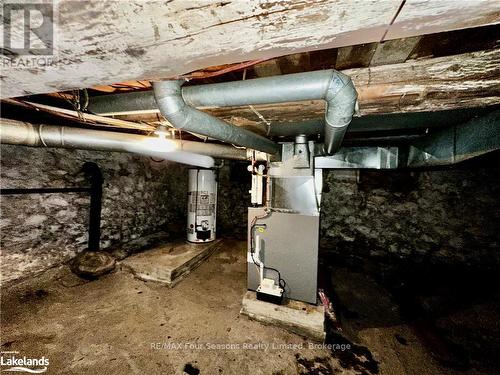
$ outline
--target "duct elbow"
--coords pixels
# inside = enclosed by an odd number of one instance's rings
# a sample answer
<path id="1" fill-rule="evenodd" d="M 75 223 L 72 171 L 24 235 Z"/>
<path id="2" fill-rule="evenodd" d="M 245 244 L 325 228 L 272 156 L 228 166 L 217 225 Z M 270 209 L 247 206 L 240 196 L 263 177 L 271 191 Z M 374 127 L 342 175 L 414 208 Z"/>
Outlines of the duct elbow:
<path id="1" fill-rule="evenodd" d="M 163 116 L 177 129 L 182 129 L 216 139 L 220 141 L 243 146 L 256 150 L 272 154 L 278 153 L 280 148 L 276 143 L 264 137 L 243 129 L 237 127 L 190 106 L 185 102 L 182 92 L 182 87 L 183 81 L 179 80 L 175 81 L 161 81 L 153 83 L 154 95 L 159 109 Z"/>
<path id="2" fill-rule="evenodd" d="M 215 95 L 213 87 L 203 90 L 195 103 L 205 103 L 227 105 L 230 94 L 223 92 L 232 88 L 236 90 L 234 94 L 236 98 L 230 102 L 236 105 L 255 102 L 261 104 L 294 100 L 324 99 L 327 103 L 325 117 L 325 138 L 324 153 L 331 156 L 340 148 L 345 133 L 355 111 L 357 97 L 357 93 L 349 76 L 331 69 L 331 71 L 305 73 L 277 78 L 267 78 L 235 84 L 224 84 L 222 89 L 218 89 L 221 94 Z M 162 114 L 175 128 L 187 130 L 226 142 L 243 146 L 275 155 L 279 150 L 279 146 L 275 143 L 268 139 L 218 119 L 191 106 L 194 98 L 188 96 L 188 103 L 184 100 L 182 87 L 183 81 L 160 81 L 153 84 L 155 99 Z M 196 93 L 196 86 L 187 92 Z M 209 98 L 205 101 L 201 100 L 204 96 Z"/>
<path id="3" fill-rule="evenodd" d="M 179 80 L 171 80 L 167 81 L 153 82 L 153 89 L 156 102 L 161 113 L 167 120 L 171 122 L 174 127 L 181 129 L 185 126 L 187 116 L 185 116 L 184 112 L 187 106 L 182 96 L 182 86 L 185 81 Z"/>
<path id="4" fill-rule="evenodd" d="M 325 116 L 325 140 L 323 150 L 324 154 L 331 155 L 338 151 L 341 146 L 344 136 L 355 112 L 357 100 L 357 92 L 350 77 L 334 70 L 331 77 L 325 96 L 327 102 L 327 106 Z"/>

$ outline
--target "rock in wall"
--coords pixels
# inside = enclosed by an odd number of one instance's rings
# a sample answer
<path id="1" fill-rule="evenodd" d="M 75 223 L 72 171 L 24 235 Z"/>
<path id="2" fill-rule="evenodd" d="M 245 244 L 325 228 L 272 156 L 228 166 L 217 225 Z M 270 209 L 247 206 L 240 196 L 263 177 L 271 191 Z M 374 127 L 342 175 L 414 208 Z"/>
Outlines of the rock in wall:
<path id="1" fill-rule="evenodd" d="M 494 267 L 500 265 L 500 169 L 496 167 L 457 167 L 439 170 L 421 171 L 325 171 L 321 219 L 321 247 L 325 252 L 353 260 L 368 259 L 396 263 L 400 260 L 413 263 L 442 264 L 458 264 L 482 267 Z"/>
<path id="2" fill-rule="evenodd" d="M 492 267 L 500 265 L 500 169 L 494 165 L 483 166 L 481 162 L 471 165 L 459 165 L 438 170 L 411 171 L 325 170 L 322 201 L 320 246 L 324 255 L 333 255 L 339 258 L 349 258 L 355 262 L 363 259 L 398 264 L 398 262 L 441 265 L 445 264 L 465 266 Z M 234 236 L 246 240 L 247 210 L 249 203 L 250 176 L 246 169 L 246 163 L 227 162 L 219 172 L 218 207 L 218 236 Z"/>
<path id="3" fill-rule="evenodd" d="M 80 171 L 85 161 L 98 163 L 104 178 L 102 204 L 101 239 L 101 249 L 112 249 L 153 233 L 162 232 L 178 236 L 184 234 L 187 181 L 186 168 L 180 164 L 155 162 L 149 158 L 129 154 L 91 151 L 51 149 L 1 145 L 1 188 L 69 187 L 89 185 Z M 57 193 L 57 194 L 1 196 L 1 280 L 5 282 L 29 275 L 65 261 L 87 247 L 89 196 L 85 193 Z"/>
<path id="4" fill-rule="evenodd" d="M 242 162 L 227 162 L 219 171 L 218 180 L 218 198 L 217 225 L 218 229 L 217 237 L 231 237 L 246 240 L 247 232 L 247 210 L 250 205 L 250 196 L 249 191 L 251 187 L 251 174 L 246 170 L 248 163 Z"/>

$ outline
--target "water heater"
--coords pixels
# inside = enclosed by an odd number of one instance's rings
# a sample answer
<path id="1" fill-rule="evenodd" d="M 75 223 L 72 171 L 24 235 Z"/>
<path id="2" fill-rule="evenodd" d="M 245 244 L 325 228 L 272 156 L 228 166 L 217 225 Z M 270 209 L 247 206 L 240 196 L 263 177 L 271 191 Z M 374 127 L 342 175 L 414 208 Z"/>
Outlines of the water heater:
<path id="1" fill-rule="evenodd" d="M 189 169 L 188 202 L 187 239 L 190 242 L 198 243 L 209 242 L 215 240 L 216 230 L 217 185 L 215 170 L 198 168 L 196 169 Z"/>

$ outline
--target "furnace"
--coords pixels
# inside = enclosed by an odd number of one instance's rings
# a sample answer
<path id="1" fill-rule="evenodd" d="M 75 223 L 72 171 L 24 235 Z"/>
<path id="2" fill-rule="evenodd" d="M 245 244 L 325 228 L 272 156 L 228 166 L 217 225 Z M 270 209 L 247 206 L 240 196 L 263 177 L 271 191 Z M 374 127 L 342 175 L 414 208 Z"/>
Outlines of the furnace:
<path id="1" fill-rule="evenodd" d="M 317 300 L 318 249 L 321 190 L 322 186 L 321 171 L 314 168 L 314 142 L 308 142 L 304 136 L 298 136 L 295 143 L 282 143 L 282 160 L 278 162 L 269 162 L 265 168 L 253 167 L 252 195 L 264 196 L 263 204 L 248 208 L 248 289 L 257 291 L 257 298 L 281 303 L 281 298 L 273 298 L 266 295 L 276 295 L 271 288 L 262 286 L 268 280 L 272 280 L 274 285 L 282 290 L 282 297 L 316 304 Z M 266 184 L 261 183 L 260 180 L 267 180 Z M 266 189 L 259 189 L 263 185 Z"/>

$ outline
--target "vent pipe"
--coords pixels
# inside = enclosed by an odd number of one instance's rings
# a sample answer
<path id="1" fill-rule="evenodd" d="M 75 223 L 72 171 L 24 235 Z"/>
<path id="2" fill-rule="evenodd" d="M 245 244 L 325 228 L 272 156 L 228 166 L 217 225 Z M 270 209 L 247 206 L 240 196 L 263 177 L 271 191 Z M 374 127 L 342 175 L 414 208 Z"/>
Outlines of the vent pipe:
<path id="1" fill-rule="evenodd" d="M 182 102 L 190 106 L 202 106 L 206 107 L 217 106 L 221 107 L 279 103 L 322 99 L 326 101 L 325 122 L 325 141 L 323 149 L 323 154 L 330 155 L 336 152 L 340 147 L 345 133 L 355 111 L 357 102 L 357 93 L 349 76 L 334 70 L 316 71 L 277 76 L 241 81 L 186 87 L 182 89 Z M 164 110 L 168 113 L 169 103 L 165 100 L 159 110 L 165 115 Z M 173 85 L 163 81 L 155 84 L 155 92 L 163 85 Z M 199 132 L 197 128 L 198 123 L 193 123 L 191 128 L 192 132 Z M 177 94 L 180 95 L 180 85 Z"/>
<path id="2" fill-rule="evenodd" d="M 269 153 L 275 153 L 277 146 L 266 139 L 248 131 L 238 128 L 205 113 L 194 109 L 195 106 L 210 107 L 222 107 L 291 102 L 322 99 L 326 101 L 325 122 L 325 141 L 322 153 L 329 155 L 334 154 L 340 147 L 345 133 L 355 111 L 357 100 L 357 93 L 349 76 L 333 70 L 324 70 L 254 79 L 250 80 L 185 87 L 181 89 L 182 81 L 162 81 L 153 83 L 156 100 L 162 114 L 176 127 L 222 140 Z"/>
<path id="3" fill-rule="evenodd" d="M 172 151 L 161 151 L 161 143 L 159 138 L 126 133 L 60 126 L 36 125 L 24 122 L 1 118 L 0 123 L 0 143 L 7 144 L 37 147 L 47 147 L 124 152 L 130 152 L 169 160 L 182 163 L 196 165 L 208 168 L 213 166 L 213 158 L 247 160 L 247 151 L 230 146 L 190 141 L 172 140 L 167 139 Z"/>
<path id="4" fill-rule="evenodd" d="M 276 154 L 280 149 L 278 145 L 270 140 L 245 129 L 239 128 L 226 122 L 194 108 L 186 104 L 183 97 L 181 87 L 184 81 L 180 80 L 172 80 L 170 81 L 160 81 L 153 84 L 155 98 L 161 113 L 175 128 L 192 132 L 210 137 L 215 139 L 271 154 Z"/>

